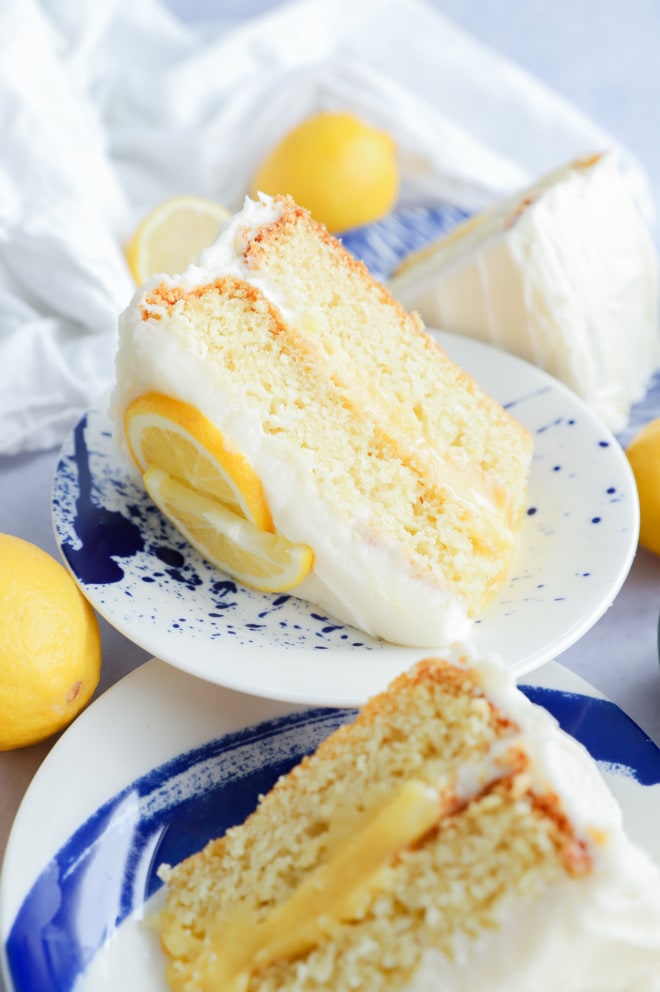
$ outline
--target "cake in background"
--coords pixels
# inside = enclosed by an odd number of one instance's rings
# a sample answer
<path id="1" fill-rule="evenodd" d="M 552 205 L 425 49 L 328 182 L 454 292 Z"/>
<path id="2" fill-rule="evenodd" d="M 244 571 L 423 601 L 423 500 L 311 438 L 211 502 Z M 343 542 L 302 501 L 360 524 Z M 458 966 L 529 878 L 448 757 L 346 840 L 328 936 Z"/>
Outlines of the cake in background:
<path id="1" fill-rule="evenodd" d="M 507 580 L 517 547 L 532 449 L 531 435 L 449 358 L 432 337 L 342 245 L 289 198 L 262 196 L 226 222 L 214 244 L 179 277 L 158 277 L 139 290 L 121 319 L 112 413 L 120 441 L 126 442 L 154 500 L 185 534 L 194 514 L 224 531 L 223 540 L 237 536 L 242 549 L 261 547 L 271 531 L 297 564 L 288 570 L 289 588 L 334 617 L 391 642 L 424 646 L 444 644 L 461 636 Z M 161 442 L 165 435 L 185 438 L 196 460 L 211 449 L 234 489 L 231 501 L 212 480 L 185 468 Z M 221 547 L 215 560 L 227 569 Z"/>
<path id="2" fill-rule="evenodd" d="M 419 662 L 366 705 L 353 723 L 344 724 L 270 790 L 247 820 L 177 866 L 160 869 L 167 886 L 164 907 L 154 919 L 167 960 L 167 979 L 174 992 L 313 992 L 354 989 L 376 992 L 657 992 L 660 988 L 660 870 L 625 836 L 618 807 L 587 751 L 560 730 L 549 713 L 528 701 L 499 662 L 472 659 L 460 652 Z"/>
<path id="3" fill-rule="evenodd" d="M 516 354 L 546 370 L 577 393 L 617 433 L 625 427 L 632 404 L 641 399 L 660 364 L 660 329 L 658 325 L 658 256 L 649 231 L 621 169 L 619 154 L 614 150 L 570 163 L 549 174 L 530 188 L 465 221 L 435 243 L 406 257 L 389 281 L 389 288 L 405 307 L 418 311 L 426 324 L 482 340 Z"/>

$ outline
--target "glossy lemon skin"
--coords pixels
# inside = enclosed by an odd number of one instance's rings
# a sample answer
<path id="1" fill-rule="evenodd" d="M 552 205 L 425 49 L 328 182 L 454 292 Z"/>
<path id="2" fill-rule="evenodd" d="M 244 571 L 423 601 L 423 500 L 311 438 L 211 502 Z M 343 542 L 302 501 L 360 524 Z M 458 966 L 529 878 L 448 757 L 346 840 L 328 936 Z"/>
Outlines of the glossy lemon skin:
<path id="1" fill-rule="evenodd" d="M 94 611 L 65 567 L 37 546 L 12 535 L 0 534 L 0 726 L 0 750 L 7 750 L 33 744 L 48 738 L 68 725 L 90 700 L 98 684 L 101 670 L 101 641 L 99 624 Z"/>
<path id="2" fill-rule="evenodd" d="M 644 426 L 631 442 L 626 451 L 636 482 L 640 507 L 640 545 L 660 556 L 660 417 Z"/>
<path id="3" fill-rule="evenodd" d="M 324 224 L 332 234 L 373 222 L 383 217 L 393 208 L 398 195 L 399 175 L 395 143 L 389 134 L 373 127 L 349 113 L 321 112 L 303 121 L 283 138 L 266 157 L 252 178 L 250 191 L 254 197 L 260 192 L 271 194 L 288 194 L 301 206 L 307 208 L 315 219 Z"/>

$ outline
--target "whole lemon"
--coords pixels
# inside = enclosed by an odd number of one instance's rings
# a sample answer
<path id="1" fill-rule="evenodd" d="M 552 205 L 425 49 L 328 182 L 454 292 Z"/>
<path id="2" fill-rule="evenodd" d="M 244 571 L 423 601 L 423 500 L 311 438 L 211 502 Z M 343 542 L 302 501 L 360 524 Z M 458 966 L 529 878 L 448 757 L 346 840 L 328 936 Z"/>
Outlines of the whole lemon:
<path id="1" fill-rule="evenodd" d="M 69 724 L 90 699 L 99 681 L 101 666 L 101 642 L 99 624 L 93 609 L 63 565 L 32 543 L 8 534 L 0 534 L 0 750 L 9 750 L 43 740 Z"/>
<path id="2" fill-rule="evenodd" d="M 320 112 L 303 121 L 280 141 L 261 164 L 251 182 L 251 193 L 288 194 L 333 233 L 372 222 L 382 217 L 392 209 L 398 195 L 399 177 L 395 143 L 388 133 L 374 128 L 348 112 Z"/>
<path id="3" fill-rule="evenodd" d="M 640 506 L 640 544 L 656 554 L 660 555 L 660 417 L 645 425 L 634 438 L 628 447 L 626 453 L 636 481 Z"/>

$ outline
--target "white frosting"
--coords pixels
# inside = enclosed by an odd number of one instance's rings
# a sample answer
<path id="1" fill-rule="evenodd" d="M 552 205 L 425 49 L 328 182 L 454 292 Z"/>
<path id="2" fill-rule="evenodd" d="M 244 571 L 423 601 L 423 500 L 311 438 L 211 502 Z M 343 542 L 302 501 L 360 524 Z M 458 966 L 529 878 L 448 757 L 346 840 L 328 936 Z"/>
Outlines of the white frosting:
<path id="1" fill-rule="evenodd" d="M 543 708 L 534 704 L 520 691 L 510 670 L 496 656 L 477 658 L 474 647 L 461 643 L 443 651 L 443 656 L 459 667 L 468 667 L 478 673 L 480 684 L 486 697 L 519 727 L 524 749 L 530 759 L 535 789 L 540 792 L 555 791 L 561 797 L 564 808 L 578 831 L 584 834 L 595 829 L 605 831 L 621 828 L 622 819 L 619 807 L 586 749 L 572 737 L 560 730 L 554 717 Z"/>
<path id="2" fill-rule="evenodd" d="M 194 405 L 217 425 L 227 440 L 245 454 L 262 482 L 276 529 L 292 541 L 307 544 L 314 549 L 314 570 L 294 592 L 298 595 L 320 605 L 323 610 L 369 634 L 393 642 L 423 647 L 438 646 L 467 635 L 469 626 L 464 607 L 453 591 L 440 585 L 438 580 L 414 575 L 402 551 L 373 543 L 365 520 L 321 498 L 303 458 L 292 449 L 283 471 L 281 456 L 274 456 L 272 442 L 263 432 L 257 410 L 250 410 L 229 373 L 219 387 L 217 368 L 212 374 L 205 360 L 205 345 L 195 334 L 184 315 L 162 315 L 164 319 L 143 320 L 142 303 L 144 295 L 161 282 L 189 290 L 208 283 L 222 275 L 232 275 L 250 282 L 275 304 L 288 322 L 296 319 L 281 286 L 273 286 L 246 266 L 241 253 L 248 239 L 260 228 L 277 220 L 282 207 L 265 196 L 258 202 L 247 199 L 243 211 L 226 221 L 217 240 L 181 277 L 157 277 L 139 291 L 121 317 L 116 384 L 111 403 L 111 413 L 117 425 L 121 425 L 125 408 L 135 397 L 154 389 Z"/>
<path id="3" fill-rule="evenodd" d="M 486 695 L 521 728 L 525 748 L 531 760 L 530 773 L 536 792 L 556 792 L 579 837 L 587 843 L 595 863 L 591 874 L 556 885 L 536 901 L 514 900 L 502 909 L 500 927 L 481 933 L 475 940 L 463 936 L 455 944 L 453 962 L 435 950 L 427 951 L 406 992 L 472 992 L 476 989 L 500 992 L 660 992 L 660 869 L 624 835 L 620 809 L 591 757 L 582 745 L 560 730 L 548 712 L 533 704 L 517 689 L 510 673 L 498 662 L 469 662 L 480 671 Z"/>
<path id="4" fill-rule="evenodd" d="M 533 903 L 520 902 L 511 906 L 500 929 L 482 932 L 478 938 L 457 943 L 453 962 L 437 951 L 428 950 L 405 992 L 472 992 L 476 989 L 500 992 L 656 992 L 660 989 L 660 879 L 655 869 L 639 851 L 622 842 L 609 852 L 608 864 L 588 878 L 577 883 L 555 888 Z"/>
<path id="5" fill-rule="evenodd" d="M 660 331 L 658 325 L 658 259 L 653 242 L 620 169 L 616 152 L 610 152 L 585 165 L 575 164 L 548 176 L 529 191 L 509 200 L 441 240 L 432 251 L 413 256 L 390 281 L 389 288 L 406 308 L 417 310 L 427 324 L 483 340 L 514 353 L 543 368 L 579 394 L 614 431 L 620 431 L 627 422 L 631 405 L 643 396 L 651 377 L 660 364 Z"/>

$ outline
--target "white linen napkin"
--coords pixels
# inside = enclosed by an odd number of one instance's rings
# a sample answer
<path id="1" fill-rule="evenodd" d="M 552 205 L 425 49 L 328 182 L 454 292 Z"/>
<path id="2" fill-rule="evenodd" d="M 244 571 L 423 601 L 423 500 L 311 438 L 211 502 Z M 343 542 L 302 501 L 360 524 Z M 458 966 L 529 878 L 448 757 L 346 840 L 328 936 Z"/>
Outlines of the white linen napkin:
<path id="1" fill-rule="evenodd" d="M 117 317 L 134 291 L 122 246 L 143 214 L 165 197 L 186 192 L 213 198 L 236 210 L 240 206 L 255 166 L 280 136 L 306 115 L 320 108 L 351 110 L 390 132 L 398 144 L 402 177 L 401 204 L 451 204 L 467 211 L 480 208 L 570 158 L 612 145 L 614 140 L 570 104 L 448 21 L 424 0 L 296 0 L 234 27 L 184 26 L 156 0 L 4 0 L 0 8 L 0 120 L 3 124 L 0 163 L 0 455 L 56 446 L 79 416 L 113 380 Z M 651 203 L 642 169 L 628 156 L 630 179 L 646 208 Z"/>

